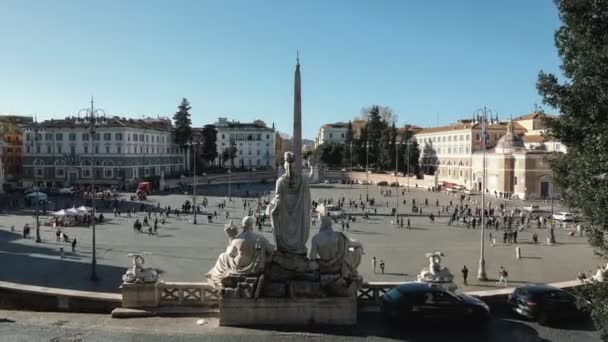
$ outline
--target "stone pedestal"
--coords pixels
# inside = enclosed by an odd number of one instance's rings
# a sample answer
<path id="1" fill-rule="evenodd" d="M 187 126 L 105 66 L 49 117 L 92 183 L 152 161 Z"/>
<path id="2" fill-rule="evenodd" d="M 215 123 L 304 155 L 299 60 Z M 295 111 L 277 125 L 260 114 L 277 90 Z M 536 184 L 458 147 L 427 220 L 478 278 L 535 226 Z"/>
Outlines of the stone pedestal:
<path id="1" fill-rule="evenodd" d="M 158 306 L 158 289 L 155 283 L 123 283 L 120 287 L 122 291 L 122 308 L 133 308 L 156 307 Z"/>
<path id="2" fill-rule="evenodd" d="M 220 309 L 220 326 L 285 325 L 355 325 L 357 321 L 357 300 L 355 295 L 350 297 L 312 298 L 263 298 L 255 299 L 233 298 L 222 298 L 219 303 Z"/>

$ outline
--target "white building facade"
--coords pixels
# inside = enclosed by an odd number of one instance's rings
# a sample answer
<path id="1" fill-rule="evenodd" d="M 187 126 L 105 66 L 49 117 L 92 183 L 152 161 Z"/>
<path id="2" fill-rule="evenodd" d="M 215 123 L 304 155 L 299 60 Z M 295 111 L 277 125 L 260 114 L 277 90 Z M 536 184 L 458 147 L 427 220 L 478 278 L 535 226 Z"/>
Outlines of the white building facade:
<path id="1" fill-rule="evenodd" d="M 214 164 L 226 167 L 247 169 L 272 168 L 275 164 L 275 154 L 276 134 L 274 126 L 269 128 L 263 120 L 256 120 L 250 123 L 243 123 L 236 121 L 228 121 L 227 118 L 219 118 L 214 125 L 217 131 L 217 148 L 218 156 L 214 162 Z M 232 146 L 236 148 L 236 154 L 231 158 L 226 158 L 226 151 Z"/>
<path id="2" fill-rule="evenodd" d="M 170 119 L 145 119 L 137 120 L 114 117 L 106 120 L 96 128 L 96 135 L 91 137 L 88 119 L 72 118 L 61 120 L 51 120 L 26 126 L 23 139 L 24 163 L 24 185 L 37 184 L 48 187 L 60 187 L 90 183 L 94 171 L 96 184 L 123 185 L 127 182 L 139 180 L 143 177 L 164 175 L 165 177 L 178 176 L 184 172 L 184 155 L 175 143 L 172 125 Z"/>
<path id="3" fill-rule="evenodd" d="M 339 123 L 327 124 L 320 127 L 316 138 L 315 139 L 315 148 L 317 148 L 321 145 L 325 143 L 330 143 L 343 144 L 345 141 L 348 128 L 348 123 L 338 122 Z"/>

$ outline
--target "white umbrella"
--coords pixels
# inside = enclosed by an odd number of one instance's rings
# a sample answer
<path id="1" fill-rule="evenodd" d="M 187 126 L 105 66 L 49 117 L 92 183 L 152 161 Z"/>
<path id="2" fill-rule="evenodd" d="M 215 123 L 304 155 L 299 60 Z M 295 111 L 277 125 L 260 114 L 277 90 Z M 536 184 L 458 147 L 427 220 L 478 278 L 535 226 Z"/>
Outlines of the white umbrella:
<path id="1" fill-rule="evenodd" d="M 52 213 L 51 216 L 65 216 L 66 214 L 66 213 L 63 209 Z"/>
<path id="2" fill-rule="evenodd" d="M 83 205 L 84 206 L 81 206 L 75 209 L 79 212 L 83 213 L 87 213 L 93 209 L 91 207 L 87 207 Z"/>
<path id="3" fill-rule="evenodd" d="M 66 210 L 65 209 L 66 214 L 70 216 L 77 215 L 78 213 L 78 211 L 73 207 L 74 208 L 70 208 Z"/>
<path id="4" fill-rule="evenodd" d="M 47 194 L 42 192 L 35 191 L 26 195 L 27 198 L 36 198 L 36 197 L 40 200 L 46 200 L 48 199 L 48 195 Z"/>

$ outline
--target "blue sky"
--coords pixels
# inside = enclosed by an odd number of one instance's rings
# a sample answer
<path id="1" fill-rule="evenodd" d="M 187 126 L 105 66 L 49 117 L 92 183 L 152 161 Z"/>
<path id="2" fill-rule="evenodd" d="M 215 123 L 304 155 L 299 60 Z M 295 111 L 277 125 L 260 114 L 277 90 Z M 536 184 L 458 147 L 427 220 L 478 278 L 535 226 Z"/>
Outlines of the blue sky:
<path id="1" fill-rule="evenodd" d="M 111 114 L 139 117 L 146 115 L 172 116 L 183 96 L 191 100 L 194 125 L 212 123 L 220 116 L 246 121 L 260 118 L 291 135 L 293 104 L 293 76 L 296 50 L 300 48 L 303 89 L 303 137 L 312 138 L 322 123 L 348 120 L 359 115 L 361 107 L 377 104 L 389 106 L 400 116 L 399 122 L 428 126 L 450 123 L 459 118 L 468 117 L 484 105 L 505 117 L 530 113 L 541 102 L 535 87 L 538 71 L 543 70 L 559 74 L 559 63 L 553 43 L 553 35 L 560 23 L 552 0 L 375 1 L 335 0 L 284 1 L 276 0 L 160 1 L 0 0 L 0 114 L 36 114 L 40 118 L 63 117 L 87 106 L 90 96 L 94 94 L 97 104 Z"/>

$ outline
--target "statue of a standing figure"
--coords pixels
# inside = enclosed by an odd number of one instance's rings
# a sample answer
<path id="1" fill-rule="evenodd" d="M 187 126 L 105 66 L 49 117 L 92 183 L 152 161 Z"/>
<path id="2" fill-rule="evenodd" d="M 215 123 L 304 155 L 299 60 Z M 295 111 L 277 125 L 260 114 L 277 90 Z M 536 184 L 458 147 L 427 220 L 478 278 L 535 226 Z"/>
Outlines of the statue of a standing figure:
<path id="1" fill-rule="evenodd" d="M 285 167 L 286 173 L 277 180 L 276 187 L 276 193 L 271 213 L 271 221 L 277 248 L 280 252 L 305 256 L 307 253 L 306 243 L 309 236 L 311 217 L 311 198 L 307 179 L 294 169 L 294 164 L 295 158 L 293 153 L 285 152 Z"/>

